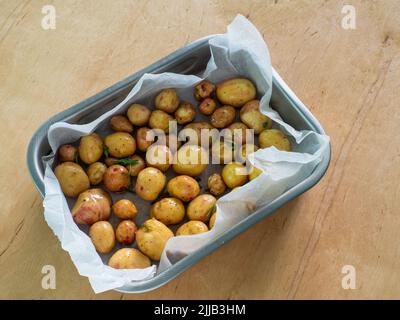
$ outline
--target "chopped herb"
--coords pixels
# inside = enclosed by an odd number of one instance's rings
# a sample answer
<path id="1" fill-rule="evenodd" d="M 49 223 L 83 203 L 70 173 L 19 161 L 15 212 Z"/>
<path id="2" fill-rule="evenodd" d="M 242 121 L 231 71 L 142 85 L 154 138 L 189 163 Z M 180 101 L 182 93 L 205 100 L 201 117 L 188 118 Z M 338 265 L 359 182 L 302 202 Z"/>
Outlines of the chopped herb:
<path id="1" fill-rule="evenodd" d="M 215 209 L 215 205 L 211 207 L 209 211 L 207 216 L 208 218 L 209 220 L 212 215 Z"/>
<path id="2" fill-rule="evenodd" d="M 268 129 L 269 127 L 269 122 L 267 121 L 263 123 L 263 127 L 264 129 Z"/>
<path id="3" fill-rule="evenodd" d="M 120 164 L 125 166 L 132 165 L 136 165 L 139 161 L 134 159 L 126 158 L 122 159 L 117 159 L 112 162 L 115 164 Z"/>
<path id="4" fill-rule="evenodd" d="M 103 150 L 105 157 L 109 157 L 109 150 L 107 146 L 103 145 Z"/>

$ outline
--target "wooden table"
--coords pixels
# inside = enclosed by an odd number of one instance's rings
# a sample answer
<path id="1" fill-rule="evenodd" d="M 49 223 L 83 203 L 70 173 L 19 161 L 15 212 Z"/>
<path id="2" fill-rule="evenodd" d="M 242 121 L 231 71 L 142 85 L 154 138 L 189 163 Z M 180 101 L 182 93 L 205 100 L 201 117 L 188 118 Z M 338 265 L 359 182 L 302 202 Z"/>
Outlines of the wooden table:
<path id="1" fill-rule="evenodd" d="M 398 131 L 400 120 L 400 2 L 396 0 L 374 1 L 253 1 L 246 4 L 241 1 L 139 1 L 69 1 L 4 1 L 0 2 L 0 116 L 2 127 L 0 138 L 2 142 L 0 192 L 0 298 L 46 299 L 51 298 L 119 299 L 198 298 L 236 299 L 301 298 L 400 298 L 400 135 Z M 73 264 L 44 220 L 42 201 L 32 182 L 26 167 L 26 149 L 33 132 L 51 116 L 92 95 L 193 40 L 210 34 L 221 33 L 238 12 L 244 14 L 256 25 L 268 43 L 274 67 L 320 121 L 332 139 L 332 161 L 327 174 L 317 186 L 232 241 L 165 286 L 152 292 L 134 295 L 111 292 L 95 295 L 86 279 L 78 274 Z M 57 12 L 56 30 L 45 30 L 41 27 L 42 7 L 50 2 Z M 356 8 L 356 30 L 348 30 L 341 27 L 343 4 L 349 2 Z M 56 269 L 57 289 L 44 291 L 41 286 L 43 265 L 53 265 Z M 346 265 L 354 266 L 356 273 L 356 289 L 342 289 L 342 268 Z M 247 269 L 252 269 L 250 276 L 243 273 Z"/>

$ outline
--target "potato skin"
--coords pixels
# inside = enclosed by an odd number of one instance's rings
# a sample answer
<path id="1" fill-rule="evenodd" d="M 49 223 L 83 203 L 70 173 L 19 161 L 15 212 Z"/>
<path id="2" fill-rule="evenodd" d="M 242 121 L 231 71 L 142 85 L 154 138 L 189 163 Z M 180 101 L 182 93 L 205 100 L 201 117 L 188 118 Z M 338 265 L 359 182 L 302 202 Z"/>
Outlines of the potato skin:
<path id="1" fill-rule="evenodd" d="M 106 159 L 105 157 L 104 163 L 105 163 L 107 167 L 111 166 L 115 164 L 117 164 L 117 162 L 115 162 L 119 159 L 112 157 L 107 157 Z"/>
<path id="2" fill-rule="evenodd" d="M 215 110 L 217 106 L 217 105 L 216 101 L 210 98 L 206 98 L 199 104 L 199 108 L 198 106 L 200 112 L 205 115 L 211 115 Z"/>
<path id="3" fill-rule="evenodd" d="M 202 147 L 197 145 L 191 144 L 184 144 L 176 153 L 174 159 L 173 169 L 176 173 L 181 174 L 193 176 L 197 176 L 201 174 L 207 167 L 209 162 L 208 155 L 207 151 Z"/>
<path id="4" fill-rule="evenodd" d="M 189 136 L 190 142 L 190 143 L 195 144 L 201 144 L 201 132 L 203 129 L 210 130 L 215 129 L 210 123 L 203 121 L 205 122 L 193 122 L 188 124 L 179 132 L 178 136 L 184 138 L 185 136 Z M 187 128 L 188 129 L 193 129 L 188 132 Z M 191 139 L 196 139 L 196 141 L 192 141 Z M 211 137 L 209 139 L 211 142 Z M 187 132 L 187 134 L 184 133 Z"/>
<path id="5" fill-rule="evenodd" d="M 256 89 L 253 83 L 249 80 L 245 78 L 233 78 L 224 81 L 217 85 L 216 90 L 216 95 L 219 101 L 223 104 L 231 105 L 235 107 L 239 107 L 243 106 L 247 102 L 256 98 Z"/>
<path id="6" fill-rule="evenodd" d="M 137 195 L 143 199 L 148 201 L 152 201 L 156 199 L 163 189 L 165 185 L 166 181 L 166 177 L 159 169 L 151 167 L 147 167 L 138 174 L 135 187 L 135 191 Z"/>
<path id="7" fill-rule="evenodd" d="M 163 145 L 154 144 L 148 148 L 146 154 L 146 162 L 147 166 L 152 167 L 154 167 L 164 172 L 168 170 L 172 161 L 172 154 L 168 147 L 165 145 Z"/>
<path id="8" fill-rule="evenodd" d="M 118 269 L 143 269 L 151 266 L 151 261 L 148 257 L 143 254 L 138 250 L 133 248 L 122 248 L 115 252 L 110 259 L 108 265 L 113 268 Z"/>
<path id="9" fill-rule="evenodd" d="M 129 157 L 135 153 L 136 149 L 136 142 L 133 136 L 128 133 L 124 132 L 117 132 L 107 136 L 105 139 L 105 145 L 108 149 L 109 153 L 112 157 L 121 158 Z"/>
<path id="10" fill-rule="evenodd" d="M 246 167 L 240 163 L 232 162 L 232 163 L 225 165 L 222 171 L 222 176 L 225 183 L 228 187 L 232 189 L 241 186 L 246 183 L 247 179 L 247 176 Z"/>
<path id="11" fill-rule="evenodd" d="M 113 227 L 108 221 L 98 221 L 91 226 L 89 230 L 89 234 L 92 241 L 95 247 L 97 252 L 102 253 L 107 253 L 111 252 L 115 245 L 115 235 Z"/>
<path id="12" fill-rule="evenodd" d="M 221 175 L 217 173 L 213 173 L 215 174 L 210 175 L 208 179 L 208 188 L 209 192 L 215 196 L 220 196 L 225 192 L 226 188 L 226 186 L 223 180 Z"/>
<path id="13" fill-rule="evenodd" d="M 259 144 L 261 148 L 267 148 L 273 146 L 277 148 L 278 150 L 287 151 L 291 151 L 291 144 L 289 140 L 285 134 L 281 131 L 277 129 L 268 129 L 270 130 L 265 130 L 260 133 L 259 140 Z"/>
<path id="14" fill-rule="evenodd" d="M 142 127 L 137 130 L 136 137 L 137 146 L 140 151 L 145 152 L 146 152 L 150 145 L 152 145 L 154 142 L 154 135 L 151 129 L 146 127 Z M 148 134 L 149 140 L 146 139 L 146 137 Z M 150 139 L 152 138 L 153 140 Z"/>
<path id="15" fill-rule="evenodd" d="M 239 152 L 238 158 L 241 162 L 245 162 L 250 154 L 255 152 L 259 149 L 256 145 L 252 144 L 244 144 L 239 148 L 238 152 Z"/>
<path id="16" fill-rule="evenodd" d="M 196 115 L 196 111 L 194 107 L 189 103 L 188 102 L 184 102 L 182 103 L 181 103 L 177 110 L 176 110 L 174 115 L 176 120 L 177 120 L 178 124 L 185 124 L 193 121 Z"/>
<path id="17" fill-rule="evenodd" d="M 113 204 L 112 209 L 115 215 L 121 219 L 133 219 L 137 216 L 138 211 L 134 203 L 127 199 L 121 199 L 119 200 Z"/>
<path id="18" fill-rule="evenodd" d="M 215 85 L 209 81 L 207 80 L 202 80 L 200 83 L 195 86 L 195 89 L 194 96 L 196 100 L 200 101 L 211 96 L 214 93 L 215 89 Z"/>
<path id="19" fill-rule="evenodd" d="M 151 113 L 150 109 L 143 105 L 134 103 L 130 106 L 127 111 L 127 116 L 129 120 L 133 125 L 138 126 L 144 126 L 148 123 Z"/>
<path id="20" fill-rule="evenodd" d="M 152 217 L 160 221 L 166 225 L 176 224 L 181 222 L 185 215 L 185 208 L 181 200 L 172 197 L 168 197 L 162 199 L 151 206 L 150 213 Z"/>
<path id="21" fill-rule="evenodd" d="M 103 181 L 105 188 L 106 188 L 110 191 L 115 192 L 119 192 L 123 191 L 129 187 L 130 183 L 130 176 L 128 170 L 123 166 L 116 164 L 118 165 L 113 165 L 107 168 L 107 169 L 103 177 Z"/>
<path id="22" fill-rule="evenodd" d="M 82 161 L 86 164 L 91 164 L 98 161 L 101 157 L 103 154 L 103 142 L 101 138 L 98 134 L 94 133 L 81 137 L 79 147 L 79 156 Z"/>
<path id="23" fill-rule="evenodd" d="M 91 185 L 96 185 L 100 184 L 103 180 L 103 178 L 104 174 L 107 169 L 107 166 L 103 163 L 99 162 L 95 162 L 88 167 L 87 172 L 88 177 Z"/>
<path id="24" fill-rule="evenodd" d="M 191 177 L 187 175 L 180 175 L 173 178 L 168 182 L 167 186 L 167 190 L 169 194 L 173 197 L 177 198 L 185 202 L 191 201 L 193 199 L 200 193 L 200 187 L 197 181 Z"/>
<path id="25" fill-rule="evenodd" d="M 112 201 L 110 195 L 105 191 L 101 189 L 96 188 L 94 189 L 90 189 L 85 191 L 80 194 L 71 211 L 74 221 L 78 224 L 84 224 L 91 225 L 98 221 L 106 220 L 109 218 L 111 211 L 111 207 Z"/>
<path id="26" fill-rule="evenodd" d="M 216 204 L 217 199 L 213 196 L 209 194 L 203 194 L 198 196 L 190 202 L 187 208 L 187 215 L 189 220 L 193 220 L 205 222 L 209 221 L 211 215 L 215 212 L 216 208 L 215 204 Z"/>
<path id="27" fill-rule="evenodd" d="M 149 257 L 155 261 L 159 261 L 165 246 L 168 240 L 174 236 L 173 232 L 166 226 L 161 222 L 153 218 L 152 218 L 144 222 L 144 224 L 140 227 L 136 233 L 136 240 L 139 250 Z"/>
<path id="28" fill-rule="evenodd" d="M 155 101 L 155 108 L 159 110 L 161 110 L 168 113 L 172 113 L 175 112 L 179 105 L 179 98 L 177 94 L 175 89 L 164 89 L 156 96 Z"/>
<path id="29" fill-rule="evenodd" d="M 234 108 L 229 105 L 225 105 L 215 110 L 211 116 L 210 121 L 212 125 L 216 128 L 224 128 L 228 126 L 234 122 L 236 116 L 236 112 Z"/>
<path id="30" fill-rule="evenodd" d="M 216 164 L 226 164 L 232 162 L 234 158 L 234 150 L 235 146 L 233 142 L 227 141 L 223 140 L 225 141 L 218 141 L 213 144 L 211 148 L 212 154 L 213 163 Z"/>
<path id="31" fill-rule="evenodd" d="M 249 180 L 251 181 L 258 177 L 263 171 L 259 169 L 258 168 L 253 166 L 251 169 L 250 173 L 249 174 Z"/>
<path id="32" fill-rule="evenodd" d="M 155 129 L 160 129 L 167 133 L 169 130 L 169 121 L 173 121 L 173 117 L 167 113 L 161 110 L 154 110 L 151 114 L 149 121 L 149 124 L 150 128 Z"/>
<path id="33" fill-rule="evenodd" d="M 272 120 L 268 117 L 261 113 L 259 107 L 259 100 L 253 100 L 248 102 L 241 108 L 240 113 L 240 117 L 241 121 L 245 124 L 251 129 L 253 129 L 255 134 L 258 134 L 265 129 L 268 129 L 272 127 Z"/>
<path id="34" fill-rule="evenodd" d="M 198 221 L 192 220 L 182 225 L 178 228 L 176 232 L 176 236 L 185 235 L 192 235 L 207 232 L 208 228 L 206 224 L 200 221 Z"/>
<path id="35" fill-rule="evenodd" d="M 126 167 L 131 177 L 132 176 L 137 176 L 141 170 L 143 170 L 146 166 L 146 164 L 143 158 L 137 155 L 134 155 L 129 158 L 132 160 L 136 160 L 137 162 L 136 164 L 128 165 Z"/>
<path id="36" fill-rule="evenodd" d="M 126 117 L 122 115 L 116 115 L 111 118 L 110 123 L 111 128 L 115 131 L 121 132 L 125 132 L 129 133 L 133 132 L 133 126 L 127 117 Z"/>
<path id="37" fill-rule="evenodd" d="M 137 230 L 137 228 L 135 224 L 132 220 L 122 220 L 117 226 L 115 233 L 116 240 L 120 243 L 124 245 L 128 245 L 133 243 L 135 238 L 135 234 Z"/>
<path id="38" fill-rule="evenodd" d="M 73 162 L 63 162 L 56 167 L 54 171 L 55 175 L 59 182 L 62 190 L 65 195 L 69 197 L 75 197 L 85 190 L 89 189 L 90 185 L 89 179 L 82 167 L 77 164 Z"/>
<path id="39" fill-rule="evenodd" d="M 211 217 L 209 221 L 209 229 L 211 230 L 213 227 L 215 223 L 216 217 L 216 212 L 214 212 Z"/>
<path id="40" fill-rule="evenodd" d="M 78 148 L 74 146 L 67 144 L 60 146 L 58 150 L 58 158 L 59 162 L 76 162 L 78 155 Z"/>
<path id="41" fill-rule="evenodd" d="M 236 142 L 237 143 L 242 144 L 246 143 L 247 137 L 247 130 L 249 129 L 244 123 L 240 122 L 235 122 L 230 125 L 229 125 L 227 129 L 229 129 L 231 133 L 231 140 Z"/>

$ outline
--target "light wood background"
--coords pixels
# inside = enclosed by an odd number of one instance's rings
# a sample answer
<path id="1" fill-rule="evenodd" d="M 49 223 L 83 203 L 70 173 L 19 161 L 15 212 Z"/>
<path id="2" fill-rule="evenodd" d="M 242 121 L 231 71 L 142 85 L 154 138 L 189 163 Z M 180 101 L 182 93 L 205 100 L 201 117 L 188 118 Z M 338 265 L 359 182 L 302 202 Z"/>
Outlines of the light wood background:
<path id="1" fill-rule="evenodd" d="M 152 1 L 42 1 L 0 0 L 0 153 L 0 298 L 46 299 L 51 298 L 119 299 L 198 298 L 234 299 L 305 298 L 400 298 L 400 115 L 400 1 L 316 1 Z M 95 296 L 86 278 L 80 276 L 43 218 L 42 200 L 32 182 L 26 167 L 26 149 L 33 132 L 51 116 L 88 97 L 196 39 L 214 33 L 221 33 L 238 12 L 248 16 L 263 35 L 269 46 L 274 66 L 291 87 L 317 117 L 331 137 L 333 150 L 331 165 L 326 175 L 317 186 L 229 243 L 162 288 L 143 294 L 122 294 L 113 291 Z M 55 266 L 57 273 L 57 289 L 44 291 L 41 286 L 41 267 L 48 264 Z M 355 5 L 357 17 L 355 30 L 345 30 L 341 26 L 343 3 Z M 56 30 L 41 29 L 42 8 L 46 4 L 54 5 L 57 13 Z M 356 290 L 344 290 L 341 285 L 343 265 L 353 265 L 356 270 Z"/>

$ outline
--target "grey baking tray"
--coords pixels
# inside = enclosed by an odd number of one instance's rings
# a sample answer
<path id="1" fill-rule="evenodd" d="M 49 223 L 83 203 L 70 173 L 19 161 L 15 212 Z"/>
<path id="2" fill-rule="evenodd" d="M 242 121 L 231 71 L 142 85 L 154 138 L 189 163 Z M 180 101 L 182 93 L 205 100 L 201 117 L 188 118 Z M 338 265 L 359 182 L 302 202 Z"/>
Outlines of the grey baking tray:
<path id="1" fill-rule="evenodd" d="M 27 156 L 27 162 L 30 173 L 35 184 L 42 197 L 44 196 L 44 169 L 41 158 L 50 153 L 50 147 L 47 138 L 47 132 L 50 125 L 59 121 L 66 121 L 70 123 L 88 123 L 121 102 L 135 84 L 144 73 L 154 73 L 171 72 L 185 74 L 200 74 L 205 68 L 210 56 L 208 42 L 209 38 L 204 38 L 182 48 L 155 63 L 74 106 L 54 116 L 44 123 L 34 134 L 28 147 Z M 194 253 L 183 258 L 169 268 L 149 280 L 136 282 L 118 289 L 118 291 L 132 293 L 152 290 L 165 284 L 231 239 L 266 217 L 285 204 L 314 186 L 319 181 L 326 171 L 330 161 L 330 149 L 326 150 L 322 160 L 314 170 L 311 175 L 300 183 L 288 190 L 269 204 L 259 208 L 252 214 L 222 234 L 214 241 L 202 247 Z M 273 69 L 273 87 L 271 104 L 279 113 L 284 120 L 298 130 L 311 130 L 321 134 L 325 133 L 318 121 L 295 95 L 280 77 Z"/>

